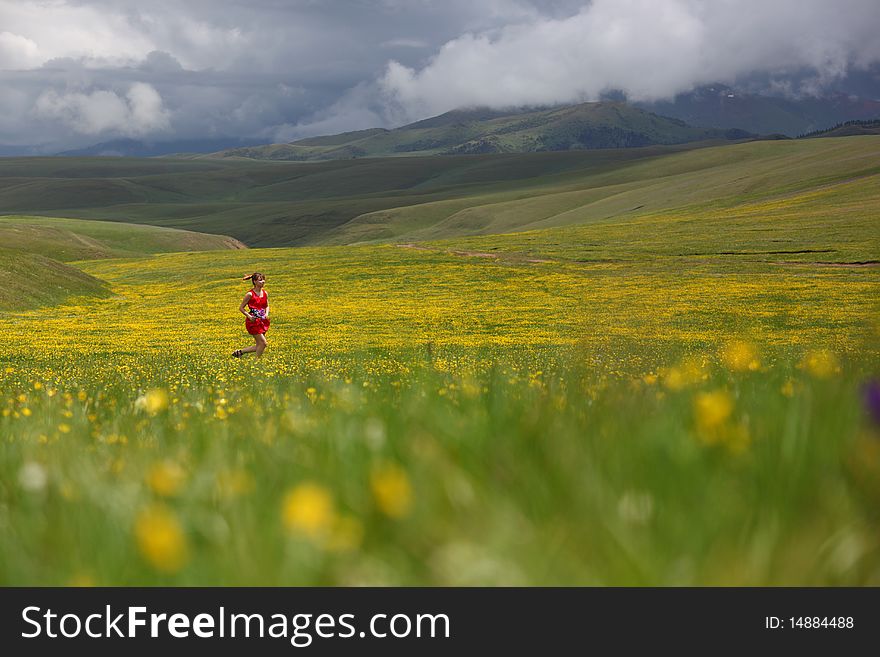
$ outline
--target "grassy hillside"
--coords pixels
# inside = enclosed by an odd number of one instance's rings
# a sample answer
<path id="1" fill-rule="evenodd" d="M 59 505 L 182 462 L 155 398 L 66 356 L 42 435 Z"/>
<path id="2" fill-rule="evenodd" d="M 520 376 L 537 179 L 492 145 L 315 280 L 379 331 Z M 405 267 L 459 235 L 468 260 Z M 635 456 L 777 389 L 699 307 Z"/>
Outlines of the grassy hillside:
<path id="1" fill-rule="evenodd" d="M 97 299 L 110 296 L 107 283 L 63 262 L 139 256 L 164 252 L 197 251 L 246 248 L 233 238 L 142 225 L 36 216 L 0 216 L 0 268 L 0 311 L 20 311 L 42 306 L 55 305 L 72 297 Z"/>
<path id="2" fill-rule="evenodd" d="M 53 215 L 151 224 L 233 236 L 251 246 L 319 244 L 327 231 L 365 212 L 489 192 L 514 190 L 516 194 L 528 194 L 528 190 L 580 179 L 586 174 L 617 169 L 635 161 L 654 158 L 695 147 L 692 145 L 582 152 L 387 159 L 374 158 L 348 161 L 304 163 L 208 160 L 77 158 L 0 158 L 0 209 L 7 213 Z"/>
<path id="3" fill-rule="evenodd" d="M 722 209 L 877 173 L 880 156 L 880 140 L 870 136 L 857 137 L 757 142 L 707 148 L 672 146 L 573 152 L 406 158 L 371 158 L 331 162 L 295 163 L 240 160 L 157 160 L 29 158 L 0 160 L 0 205 L 5 211 L 143 223 L 232 236 L 251 246 L 268 246 L 413 240 L 550 227 L 645 214 L 710 202 Z"/>
<path id="4" fill-rule="evenodd" d="M 64 218 L 14 215 L 0 216 L 0 243 L 21 252 L 36 253 L 64 262 L 79 260 L 134 256 L 175 251 L 194 251 L 247 248 L 233 238 L 151 226 Z"/>
<path id="5" fill-rule="evenodd" d="M 660 116 L 622 103 L 596 102 L 546 110 L 506 112 L 485 109 L 457 110 L 392 130 L 374 129 L 306 139 L 291 143 L 230 149 L 206 156 L 298 161 L 366 157 L 383 157 L 419 154 L 461 154 L 518 153 L 613 148 L 629 148 L 660 144 L 674 144 L 706 140 L 742 139 L 755 136 L 740 130 L 723 130 L 692 127 L 679 120 Z"/>
<path id="6" fill-rule="evenodd" d="M 108 297 L 112 294 L 107 283 L 74 267 L 35 253 L 25 253 L 14 249 L 0 248 L 0 311 L 18 313 L 29 311 L 35 308 L 57 304 L 72 297 L 88 298 L 95 300 Z M 27 332 L 28 320 L 20 320 L 25 323 L 19 327 Z M 38 330 L 35 323 L 30 330 Z"/>
<path id="7" fill-rule="evenodd" d="M 855 184 L 870 194 L 880 172 L 880 139 L 865 137 L 808 141 L 759 142 L 690 151 L 609 170 L 587 173 L 576 182 L 551 185 L 526 193 L 497 192 L 368 213 L 355 218 L 332 231 L 324 240 L 331 243 L 406 241 L 443 238 L 473 234 L 490 234 L 606 221 L 626 217 L 636 218 L 683 207 L 688 213 L 723 218 L 740 206 L 805 193 L 856 180 Z M 835 210 L 829 203 L 822 208 Z"/>
<path id="8" fill-rule="evenodd" d="M 874 136 L 756 142 L 715 147 L 661 146 L 632 149 L 441 157 L 375 158 L 330 162 L 298 163 L 227 160 L 177 161 L 173 160 L 27 159 L 0 160 L 0 208 L 7 212 L 128 221 L 234 236 L 250 246 L 271 246 L 439 239 L 460 235 L 498 233 L 594 222 L 622 216 L 634 217 L 710 203 L 723 212 L 744 202 L 756 202 L 876 174 L 880 165 L 880 141 Z"/>

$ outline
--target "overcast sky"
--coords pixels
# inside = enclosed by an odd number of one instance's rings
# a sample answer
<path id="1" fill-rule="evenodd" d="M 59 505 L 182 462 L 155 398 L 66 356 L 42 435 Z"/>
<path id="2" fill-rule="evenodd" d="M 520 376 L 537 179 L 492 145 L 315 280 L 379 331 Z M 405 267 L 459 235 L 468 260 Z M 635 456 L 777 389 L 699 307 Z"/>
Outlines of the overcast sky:
<path id="1" fill-rule="evenodd" d="M 666 98 L 708 82 L 736 82 L 756 75 L 791 94 L 814 93 L 832 87 L 852 71 L 880 69 L 880 0 L 357 0 L 0 0 L 0 145 L 38 144 L 48 152 L 127 136 L 154 141 L 229 136 L 275 141 L 377 126 L 392 127 L 465 105 L 520 106 L 596 100 L 605 91 L 616 89 L 639 101 Z"/>

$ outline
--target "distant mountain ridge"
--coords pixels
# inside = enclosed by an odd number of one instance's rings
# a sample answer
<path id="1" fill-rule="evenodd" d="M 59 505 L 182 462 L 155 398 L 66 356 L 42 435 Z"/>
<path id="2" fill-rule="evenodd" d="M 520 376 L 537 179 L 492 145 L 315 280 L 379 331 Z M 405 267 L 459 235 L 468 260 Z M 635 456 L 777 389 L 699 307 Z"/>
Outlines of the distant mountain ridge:
<path id="1" fill-rule="evenodd" d="M 709 84 L 662 102 L 627 102 L 621 93 L 610 93 L 605 101 L 571 106 L 537 107 L 499 110 L 488 108 L 458 109 L 395 129 L 376 128 L 306 138 L 291 143 L 271 144 L 260 140 L 229 136 L 162 141 L 118 139 L 57 153 L 64 156 L 179 157 L 240 157 L 265 160 L 324 160 L 423 154 L 460 154 L 550 151 L 674 144 L 705 140 L 726 140 L 768 135 L 794 137 L 820 132 L 853 121 L 880 120 L 880 101 L 836 91 L 819 97 L 788 97 L 751 93 L 723 84 Z M 0 157 L 46 154 L 45 147 L 0 145 Z"/>
<path id="2" fill-rule="evenodd" d="M 593 102 L 547 109 L 502 111 L 483 108 L 455 110 L 392 130 L 374 129 L 303 139 L 295 142 L 223 150 L 208 157 L 241 157 L 253 159 L 310 161 L 371 157 L 438 154 L 445 155 L 536 152 L 635 147 L 678 144 L 700 141 L 749 139 L 758 135 L 735 129 L 695 128 L 678 119 L 666 117 L 620 102 Z"/>
<path id="3" fill-rule="evenodd" d="M 86 147 L 58 152 L 58 156 L 79 157 L 97 156 L 116 157 L 157 157 L 180 154 L 202 153 L 242 146 L 246 144 L 253 144 L 254 140 L 232 137 L 222 137 L 218 138 L 200 138 L 165 141 L 150 141 L 122 138 L 94 144 Z"/>
<path id="4" fill-rule="evenodd" d="M 801 138 L 834 137 L 850 136 L 873 135 L 880 135 L 880 119 L 876 120 L 858 120 L 848 121 L 823 130 L 816 131 L 802 135 Z"/>
<path id="5" fill-rule="evenodd" d="M 666 116 L 677 118 L 695 126 L 703 126 L 721 129 L 736 128 L 759 134 L 781 134 L 791 137 L 826 129 L 846 121 L 880 119 L 880 101 L 853 96 L 838 92 L 816 97 L 789 98 L 748 93 L 720 83 L 701 87 L 690 92 L 678 95 L 673 100 L 634 104 L 639 107 Z"/>

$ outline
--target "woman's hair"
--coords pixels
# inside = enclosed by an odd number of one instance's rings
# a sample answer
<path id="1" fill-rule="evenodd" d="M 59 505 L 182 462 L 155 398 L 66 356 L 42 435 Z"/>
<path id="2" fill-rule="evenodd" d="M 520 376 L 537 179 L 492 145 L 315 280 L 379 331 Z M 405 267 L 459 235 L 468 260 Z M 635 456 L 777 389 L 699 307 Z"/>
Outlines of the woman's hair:
<path id="1" fill-rule="evenodd" d="M 241 279 L 244 280 L 251 280 L 252 283 L 256 283 L 255 282 L 257 278 L 261 278 L 265 279 L 265 277 L 262 273 L 256 272 L 254 272 L 254 273 L 246 275 Z"/>

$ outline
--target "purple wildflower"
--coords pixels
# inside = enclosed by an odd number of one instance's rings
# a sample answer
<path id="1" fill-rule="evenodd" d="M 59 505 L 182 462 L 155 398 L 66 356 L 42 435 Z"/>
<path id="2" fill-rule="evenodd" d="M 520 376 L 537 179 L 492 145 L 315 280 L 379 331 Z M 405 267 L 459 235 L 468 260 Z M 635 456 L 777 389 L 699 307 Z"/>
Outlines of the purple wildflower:
<path id="1" fill-rule="evenodd" d="M 874 424 L 880 425 L 880 381 L 876 380 L 871 380 L 863 387 L 863 397 L 866 411 Z"/>

